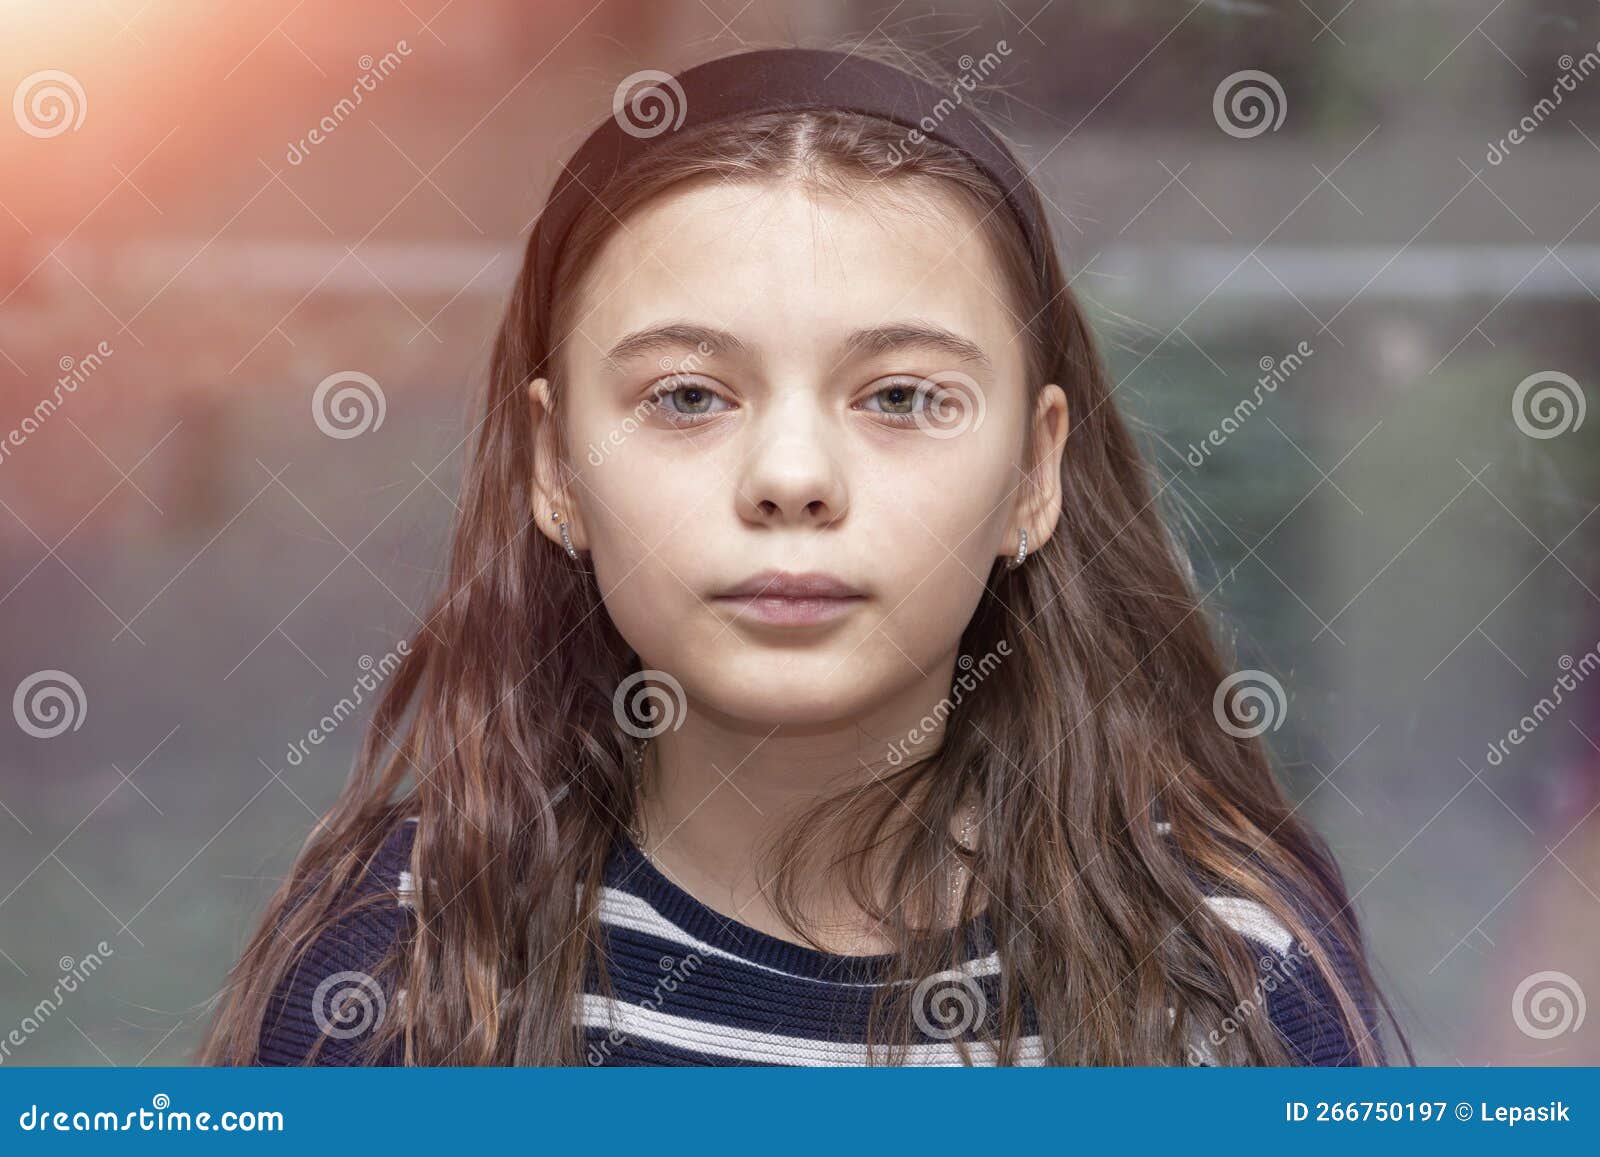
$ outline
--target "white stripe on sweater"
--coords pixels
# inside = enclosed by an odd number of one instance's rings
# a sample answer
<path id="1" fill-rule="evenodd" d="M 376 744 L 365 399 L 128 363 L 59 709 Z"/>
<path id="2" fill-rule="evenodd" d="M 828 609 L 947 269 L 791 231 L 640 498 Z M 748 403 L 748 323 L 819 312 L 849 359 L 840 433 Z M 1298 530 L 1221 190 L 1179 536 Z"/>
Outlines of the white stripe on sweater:
<path id="1" fill-rule="evenodd" d="M 584 994 L 579 1021 L 583 1026 L 609 1029 L 623 1038 L 638 1037 L 688 1052 L 756 1063 L 808 1066 L 858 1066 L 870 1063 L 865 1043 L 826 1041 L 744 1029 L 691 1019 L 624 1002 L 608 1000 L 596 994 Z M 910 1045 L 904 1061 L 912 1066 L 958 1066 L 963 1063 L 953 1042 Z M 1036 1035 L 1020 1039 L 1018 1064 L 1036 1066 L 1043 1064 L 1042 1040 Z M 974 1064 L 994 1065 L 996 1052 L 991 1044 L 968 1043 Z"/>
<path id="2" fill-rule="evenodd" d="M 1293 934 L 1269 909 L 1258 901 L 1237 897 L 1215 896 L 1207 898 L 1207 902 L 1218 915 L 1237 932 L 1269 946 L 1281 955 L 1287 954 L 1293 943 Z"/>
<path id="3" fill-rule="evenodd" d="M 643 898 L 632 893 L 606 886 L 601 893 L 599 916 L 603 923 L 645 934 L 686 946 L 698 954 L 734 961 L 745 966 L 793 979 L 844 987 L 871 988 L 873 984 L 823 980 L 764 965 L 696 938 L 666 918 Z M 998 955 L 992 951 L 988 956 L 968 961 L 961 966 L 961 971 L 975 978 L 993 974 L 999 970 Z"/>

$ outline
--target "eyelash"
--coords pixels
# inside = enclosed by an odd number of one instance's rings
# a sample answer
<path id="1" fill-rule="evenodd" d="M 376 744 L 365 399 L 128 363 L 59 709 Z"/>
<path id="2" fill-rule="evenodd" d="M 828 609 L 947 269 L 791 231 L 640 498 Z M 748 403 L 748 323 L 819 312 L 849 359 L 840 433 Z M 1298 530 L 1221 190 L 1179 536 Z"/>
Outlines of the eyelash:
<path id="1" fill-rule="evenodd" d="M 904 426 L 917 424 L 917 412 L 931 406 L 942 391 L 937 384 L 912 376 L 902 376 L 891 379 L 878 379 L 885 384 L 879 386 L 854 407 L 876 415 L 876 419 L 890 425 Z M 670 400 L 682 391 L 694 390 L 703 392 L 731 407 L 732 402 L 706 379 L 674 377 L 659 381 L 652 386 L 651 398 L 668 423 L 680 427 L 700 425 L 705 420 L 728 410 L 713 410 L 697 414 L 686 414 L 673 408 Z M 870 408 L 866 403 L 894 390 L 910 392 L 913 409 L 905 413 Z"/>
<path id="2" fill-rule="evenodd" d="M 713 411 L 701 414 L 684 414 L 672 408 L 668 401 L 675 395 L 686 390 L 698 390 L 726 403 L 730 401 L 704 379 L 679 377 L 662 379 L 654 384 L 651 391 L 651 399 L 670 425 L 679 426 L 691 426 L 701 424 L 701 419 L 709 418 L 722 411 Z"/>
<path id="3" fill-rule="evenodd" d="M 919 411 L 927 409 L 941 393 L 940 386 L 925 379 L 908 376 L 902 376 L 888 381 L 867 395 L 863 403 L 893 390 L 909 391 L 912 409 L 904 413 L 870 409 L 866 411 L 878 415 L 879 419 L 891 425 L 904 426 L 917 424 Z"/>

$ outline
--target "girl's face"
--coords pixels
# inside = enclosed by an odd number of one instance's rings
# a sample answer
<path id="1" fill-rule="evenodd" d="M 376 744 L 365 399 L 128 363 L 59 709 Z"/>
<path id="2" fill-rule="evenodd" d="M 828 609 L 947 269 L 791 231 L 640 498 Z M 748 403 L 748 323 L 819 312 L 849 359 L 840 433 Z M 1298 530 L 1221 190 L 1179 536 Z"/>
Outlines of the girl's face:
<path id="1" fill-rule="evenodd" d="M 927 683 L 935 700 L 948 691 L 952 665 L 995 558 L 1014 556 L 1022 526 L 1034 551 L 1048 539 L 1059 512 L 1059 469 L 1068 416 L 1061 389 L 1030 390 L 1018 320 L 977 220 L 952 196 L 862 185 L 851 197 L 821 193 L 793 181 L 756 185 L 709 181 L 655 199 L 616 229 L 583 280 L 561 356 L 565 374 L 562 419 L 572 477 L 564 493 L 543 489 L 546 510 L 561 510 L 577 549 L 588 550 L 607 611 L 646 669 L 666 671 L 682 685 L 691 705 L 758 726 L 825 724 L 861 716 Z M 530 387 L 535 421 L 543 420 L 549 387 L 541 380 Z M 1030 438 L 1043 458 L 1034 484 L 1023 485 Z M 559 542 L 548 514 L 539 524 Z"/>

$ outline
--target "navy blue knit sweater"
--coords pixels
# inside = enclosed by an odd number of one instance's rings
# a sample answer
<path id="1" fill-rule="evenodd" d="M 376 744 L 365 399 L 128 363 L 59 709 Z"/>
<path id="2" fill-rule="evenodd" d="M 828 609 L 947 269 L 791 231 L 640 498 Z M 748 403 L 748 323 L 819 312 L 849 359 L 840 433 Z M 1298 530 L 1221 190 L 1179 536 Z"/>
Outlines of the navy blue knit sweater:
<path id="1" fill-rule="evenodd" d="M 612 993 L 602 997 L 592 983 L 575 1012 L 587 1040 L 586 1060 L 593 1065 L 857 1065 L 869 1062 L 865 1047 L 868 1007 L 888 957 L 832 955 L 761 932 L 717 913 L 672 883 L 629 841 L 623 840 L 607 864 L 600 912 Z M 408 820 L 390 834 L 356 889 L 364 904 L 321 936 L 275 994 L 260 1034 L 258 1063 L 265 1065 L 401 1063 L 397 1053 L 372 1060 L 369 1037 L 406 997 L 372 975 L 385 955 L 412 932 L 410 856 L 416 822 Z M 1236 1016 L 1267 1015 L 1300 1065 L 1352 1065 L 1360 1062 L 1332 1007 L 1332 996 L 1308 955 L 1267 910 L 1251 901 L 1215 896 L 1207 903 L 1262 952 L 1259 988 Z M 925 979 L 912 994 L 913 1043 L 904 1063 L 919 1065 L 994 1064 L 994 1050 L 975 1035 L 985 1009 L 998 1007 L 998 965 L 985 919 L 975 920 L 964 967 Z M 1224 1026 L 1190 1034 L 1190 1063 L 1211 1064 L 1213 1041 Z M 1029 1022 L 1017 1063 L 1048 1064 L 1051 1057 Z M 1336 944 L 1329 945 L 1348 984 L 1356 982 L 1349 958 Z M 1364 1005 L 1369 1029 L 1376 1029 L 1376 1015 Z M 965 1041 L 968 1061 L 956 1045 Z"/>

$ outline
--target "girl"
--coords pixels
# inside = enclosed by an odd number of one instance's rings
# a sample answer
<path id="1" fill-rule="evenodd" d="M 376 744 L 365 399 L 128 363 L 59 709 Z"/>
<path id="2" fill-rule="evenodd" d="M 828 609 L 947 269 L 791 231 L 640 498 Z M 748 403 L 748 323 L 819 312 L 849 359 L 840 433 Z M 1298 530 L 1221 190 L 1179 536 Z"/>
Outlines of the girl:
<path id="1" fill-rule="evenodd" d="M 1092 337 L 1059 265 L 1037 192 L 1000 139 L 950 93 L 863 56 L 790 49 L 727 56 L 674 78 L 655 73 L 569 161 L 535 230 L 494 350 L 490 392 L 467 476 L 446 588 L 386 689 L 352 778 L 305 848 L 231 977 L 203 1054 L 213 1064 L 1382 1064 L 1377 995 L 1338 866 L 1279 788 L 1211 639 L 1189 565 L 1154 509 L 1145 468 L 1112 399 Z"/>

